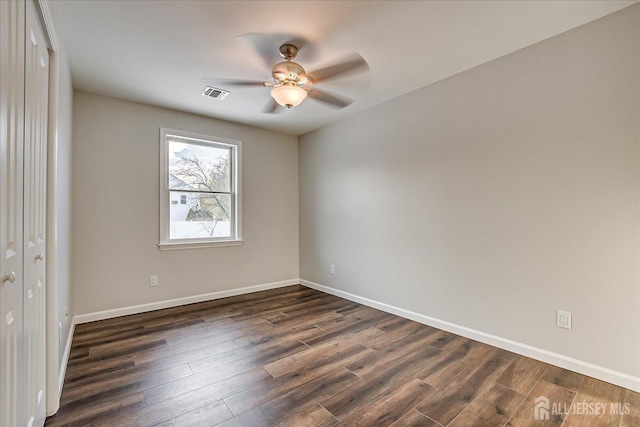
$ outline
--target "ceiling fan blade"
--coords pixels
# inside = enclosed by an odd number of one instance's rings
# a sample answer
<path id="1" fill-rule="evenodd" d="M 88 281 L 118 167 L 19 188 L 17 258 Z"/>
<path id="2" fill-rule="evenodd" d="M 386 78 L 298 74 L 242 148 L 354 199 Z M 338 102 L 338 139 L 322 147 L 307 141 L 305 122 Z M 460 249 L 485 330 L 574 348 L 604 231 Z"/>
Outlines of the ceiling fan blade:
<path id="1" fill-rule="evenodd" d="M 339 97 L 317 89 L 313 88 L 309 90 L 308 95 L 310 98 L 325 104 L 333 108 L 340 109 L 348 106 L 354 101 L 350 99 L 345 97 Z"/>
<path id="2" fill-rule="evenodd" d="M 280 107 L 279 109 L 280 106 L 275 100 L 271 99 L 265 105 L 262 110 L 263 113 L 273 114 L 274 113 L 279 113 L 283 111 Z"/>
<path id="3" fill-rule="evenodd" d="M 262 59 L 266 67 L 270 70 L 273 65 L 283 60 L 279 57 L 278 50 L 278 46 L 275 47 L 271 37 L 267 35 L 259 33 L 247 33 L 236 37 L 241 39 L 248 43 L 253 49 Z"/>
<path id="4" fill-rule="evenodd" d="M 250 87 L 263 87 L 265 86 L 263 81 L 246 80 L 236 79 L 229 79 L 207 78 L 202 79 L 208 84 L 215 86 L 223 86 L 222 89 L 224 89 L 224 86 Z"/>
<path id="5" fill-rule="evenodd" d="M 345 58 L 340 62 L 315 71 L 307 74 L 312 78 L 312 82 L 316 83 L 335 78 L 344 77 L 361 73 L 367 72 L 369 68 L 368 64 L 364 58 L 357 53 L 353 53 Z"/>

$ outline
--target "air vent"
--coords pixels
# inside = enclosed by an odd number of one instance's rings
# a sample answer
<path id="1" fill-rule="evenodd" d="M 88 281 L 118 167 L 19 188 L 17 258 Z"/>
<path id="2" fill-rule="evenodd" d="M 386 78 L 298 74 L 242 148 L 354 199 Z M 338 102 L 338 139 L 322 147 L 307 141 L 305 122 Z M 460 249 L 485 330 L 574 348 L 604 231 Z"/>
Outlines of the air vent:
<path id="1" fill-rule="evenodd" d="M 220 100 L 222 100 L 231 92 L 220 89 L 212 87 L 206 86 L 201 95 L 215 99 Z"/>

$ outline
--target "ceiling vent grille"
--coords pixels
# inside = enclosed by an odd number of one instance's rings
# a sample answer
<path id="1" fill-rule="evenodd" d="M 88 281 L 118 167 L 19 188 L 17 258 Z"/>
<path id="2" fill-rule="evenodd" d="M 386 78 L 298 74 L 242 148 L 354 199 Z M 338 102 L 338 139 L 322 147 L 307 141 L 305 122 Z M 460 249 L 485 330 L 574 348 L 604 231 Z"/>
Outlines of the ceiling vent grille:
<path id="1" fill-rule="evenodd" d="M 231 92 L 220 89 L 212 87 L 207 86 L 200 95 L 219 100 L 222 100 Z"/>

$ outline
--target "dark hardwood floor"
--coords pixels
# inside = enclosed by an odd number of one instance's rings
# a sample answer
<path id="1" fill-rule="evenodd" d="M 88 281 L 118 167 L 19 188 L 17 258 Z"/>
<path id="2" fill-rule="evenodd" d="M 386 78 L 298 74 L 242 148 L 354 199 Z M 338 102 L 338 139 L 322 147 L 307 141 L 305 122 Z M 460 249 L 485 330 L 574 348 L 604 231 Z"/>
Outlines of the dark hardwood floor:
<path id="1" fill-rule="evenodd" d="M 323 293 L 300 286 L 289 287 L 79 325 L 75 331 L 59 412 L 46 420 L 46 426 L 318 426 L 338 424 L 348 426 L 520 426 L 537 425 L 640 426 L 640 395 L 631 391 Z M 544 395 L 554 404 L 566 404 L 569 414 L 551 414 L 549 422 L 534 420 L 534 399 Z M 609 407 L 599 415 L 577 410 L 584 402 L 630 403 L 615 414 Z"/>

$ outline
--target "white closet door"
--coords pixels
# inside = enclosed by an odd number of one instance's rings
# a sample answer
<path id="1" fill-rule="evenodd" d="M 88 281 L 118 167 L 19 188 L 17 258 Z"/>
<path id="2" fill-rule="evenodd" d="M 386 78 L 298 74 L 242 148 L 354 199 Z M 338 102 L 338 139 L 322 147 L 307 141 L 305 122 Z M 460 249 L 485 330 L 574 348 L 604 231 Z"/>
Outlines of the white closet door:
<path id="1" fill-rule="evenodd" d="M 25 401 L 27 418 L 27 426 L 42 426 L 45 418 L 46 340 L 45 306 L 46 192 L 46 165 L 49 63 L 48 52 L 33 3 L 27 1 L 25 53 L 25 120 L 24 143 L 24 208 L 23 263 L 24 279 L 23 310 L 25 381 Z"/>
<path id="2" fill-rule="evenodd" d="M 23 316 L 23 265 L 23 156 L 24 60 L 25 8 L 24 2 L 14 0 L 4 1 L 0 2 L 0 181 L 0 273 L 2 282 L 0 288 L 0 426 L 24 426 L 27 422 L 22 408 L 23 380 L 24 371 L 22 346 Z"/>

